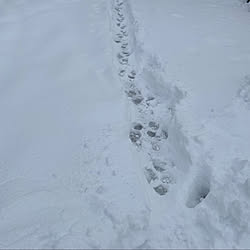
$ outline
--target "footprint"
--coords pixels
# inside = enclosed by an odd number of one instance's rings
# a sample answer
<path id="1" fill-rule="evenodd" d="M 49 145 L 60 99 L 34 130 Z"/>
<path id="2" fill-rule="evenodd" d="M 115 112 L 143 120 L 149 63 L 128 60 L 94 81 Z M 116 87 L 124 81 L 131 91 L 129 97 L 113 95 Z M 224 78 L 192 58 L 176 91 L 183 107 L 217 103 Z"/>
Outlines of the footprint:
<path id="1" fill-rule="evenodd" d="M 123 56 L 119 53 L 118 52 L 117 57 L 119 60 L 123 59 Z"/>
<path id="2" fill-rule="evenodd" d="M 155 137 L 156 135 L 156 133 L 152 131 L 147 131 L 147 135 L 151 137 Z"/>
<path id="3" fill-rule="evenodd" d="M 136 130 L 142 130 L 143 129 L 143 125 L 139 123 L 136 123 L 133 128 Z"/>
<path id="4" fill-rule="evenodd" d="M 115 19 L 117 20 L 115 21 L 118 21 L 120 23 L 124 21 L 124 17 L 120 17 Z"/>
<path id="5" fill-rule="evenodd" d="M 128 36 L 128 32 L 123 30 L 120 32 L 124 35 L 123 36 L 127 37 Z"/>
<path id="6" fill-rule="evenodd" d="M 142 102 L 144 98 L 140 95 L 137 95 L 132 97 L 132 102 L 137 105 L 141 103 Z"/>
<path id="7" fill-rule="evenodd" d="M 121 43 L 121 39 L 117 37 L 118 38 L 116 38 L 113 40 L 117 43 Z"/>
<path id="8" fill-rule="evenodd" d="M 158 179 L 158 178 L 155 172 L 150 168 L 145 168 L 145 175 L 148 182 L 149 183 L 151 183 L 151 181 L 154 181 Z"/>
<path id="9" fill-rule="evenodd" d="M 162 129 L 162 138 L 167 139 L 168 139 L 168 131 L 166 129 Z"/>
<path id="10" fill-rule="evenodd" d="M 116 12 L 119 12 L 117 13 L 119 17 L 120 18 L 124 18 L 124 16 L 121 12 L 120 14 L 120 10 Z"/>
<path id="11" fill-rule="evenodd" d="M 128 45 L 127 42 L 126 44 L 122 44 L 121 48 L 124 49 L 126 49 Z"/>
<path id="12" fill-rule="evenodd" d="M 128 45 L 128 42 L 123 42 L 122 47 L 121 45 L 122 49 L 124 45 L 125 49 Z"/>
<path id="13" fill-rule="evenodd" d="M 131 89 L 127 91 L 125 91 L 127 95 L 127 96 L 131 98 L 133 103 L 137 105 L 141 103 L 144 99 L 142 95 L 141 94 L 140 90 L 136 89 L 137 88 L 133 89 L 133 88 L 133 84 L 131 87 L 132 89 Z"/>
<path id="14" fill-rule="evenodd" d="M 155 158 L 152 162 L 153 166 L 154 167 L 156 171 L 161 172 L 165 171 L 167 166 L 167 163 L 163 161 L 156 159 Z"/>
<path id="15" fill-rule="evenodd" d="M 120 64 L 125 65 L 129 64 L 128 63 L 128 58 L 123 58 L 125 57 L 122 58 L 119 60 Z"/>
<path id="16" fill-rule="evenodd" d="M 127 50 L 122 50 L 122 53 L 123 55 L 128 57 L 129 55 L 130 57 L 130 52 Z"/>
<path id="17" fill-rule="evenodd" d="M 120 70 L 119 75 L 119 76 L 123 77 L 125 74 L 126 72 L 124 69 Z"/>
<path id="18" fill-rule="evenodd" d="M 117 43 L 121 43 L 123 36 L 121 33 L 117 33 L 119 34 L 116 34 L 114 41 Z"/>
<path id="19" fill-rule="evenodd" d="M 148 125 L 149 125 L 150 128 L 154 130 L 158 130 L 159 128 L 159 124 L 153 121 L 150 121 Z"/>
<path id="20" fill-rule="evenodd" d="M 169 184 L 174 182 L 172 178 L 172 177 L 169 176 L 169 175 L 165 175 L 161 177 L 161 182 L 165 184 Z"/>
<path id="21" fill-rule="evenodd" d="M 134 80 L 136 75 L 136 72 L 134 70 L 129 73 L 131 74 L 128 74 L 128 78 L 132 80 Z"/>
<path id="22" fill-rule="evenodd" d="M 160 195 L 165 195 L 168 191 L 167 187 L 162 184 L 161 184 L 156 187 L 154 187 L 154 190 Z"/>
<path id="23" fill-rule="evenodd" d="M 123 35 L 121 33 L 117 33 L 116 36 L 119 38 L 123 38 Z"/>
<path id="24" fill-rule="evenodd" d="M 136 91 L 132 90 L 128 90 L 130 91 L 126 91 L 127 96 L 130 97 L 136 96 L 137 92 L 136 94 Z"/>
<path id="25" fill-rule="evenodd" d="M 152 149 L 155 151 L 159 151 L 160 149 L 160 145 L 159 147 L 158 143 L 154 143 L 153 141 L 152 145 Z"/>
<path id="26" fill-rule="evenodd" d="M 131 130 L 129 134 L 129 137 L 132 142 L 135 143 L 140 139 L 142 135 L 140 131 L 136 130 Z"/>

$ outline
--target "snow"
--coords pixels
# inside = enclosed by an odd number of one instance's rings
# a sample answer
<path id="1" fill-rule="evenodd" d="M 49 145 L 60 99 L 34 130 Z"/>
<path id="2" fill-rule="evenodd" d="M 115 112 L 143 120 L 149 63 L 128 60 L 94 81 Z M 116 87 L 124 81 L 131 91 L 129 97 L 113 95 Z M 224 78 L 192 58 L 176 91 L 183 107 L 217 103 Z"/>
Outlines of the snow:
<path id="1" fill-rule="evenodd" d="M 165 81 L 170 81 L 184 92 L 185 96 L 176 108 L 176 119 L 181 128 L 174 136 L 173 132 L 168 133 L 173 136 L 172 147 L 175 142 L 179 160 L 188 152 L 191 162 L 185 159 L 188 169 L 182 184 L 178 186 L 179 195 L 177 197 L 180 201 L 175 208 L 175 212 L 169 212 L 174 218 L 182 216 L 183 223 L 170 222 L 175 229 L 170 229 L 171 233 L 178 228 L 181 232 L 183 245 L 179 241 L 172 240 L 179 237 L 176 235 L 171 237 L 171 241 L 166 243 L 163 236 L 157 236 L 153 246 L 162 247 L 234 248 L 249 248 L 249 227 L 247 221 L 249 217 L 249 197 L 244 190 L 248 190 L 249 170 L 249 112 L 248 103 L 249 81 L 248 77 L 250 60 L 249 55 L 249 13 L 236 1 L 184 1 L 181 5 L 176 1 L 162 1 L 158 0 L 156 5 L 153 1 L 141 1 L 131 2 L 137 19 L 140 24 L 137 33 L 142 42 L 141 47 L 148 53 L 159 54 L 168 75 Z M 182 150 L 175 140 L 181 141 L 180 132 L 181 130 L 186 142 Z"/>
<path id="2" fill-rule="evenodd" d="M 0 142 L 0 248 L 6 248 L 209 248 L 249 248 L 250 190 L 249 126 L 250 90 L 249 70 L 250 60 L 250 16 L 246 4 L 238 0 L 190 0 L 181 2 L 160 0 L 96 0 L 12 1 L 0 0 L 0 30 L 2 35 L 0 41 L 0 111 L 1 119 Z"/>

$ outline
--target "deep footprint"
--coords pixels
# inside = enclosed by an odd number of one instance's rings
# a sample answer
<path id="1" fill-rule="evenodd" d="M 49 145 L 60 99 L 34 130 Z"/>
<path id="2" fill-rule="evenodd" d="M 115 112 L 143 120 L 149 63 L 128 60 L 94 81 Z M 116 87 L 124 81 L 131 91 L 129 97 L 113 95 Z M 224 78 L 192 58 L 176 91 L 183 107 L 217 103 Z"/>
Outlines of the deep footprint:
<path id="1" fill-rule="evenodd" d="M 156 133 L 152 131 L 147 131 L 147 135 L 151 137 L 155 137 L 156 135 Z"/>
<path id="2" fill-rule="evenodd" d="M 141 96 L 133 96 L 132 98 L 132 102 L 137 105 L 141 103 L 142 102 L 144 98 Z"/>
<path id="3" fill-rule="evenodd" d="M 136 130 L 131 130 L 129 136 L 130 140 L 134 143 L 135 143 L 140 139 L 142 135 L 140 131 Z"/>
<path id="4" fill-rule="evenodd" d="M 123 77 L 125 75 L 126 71 L 124 70 L 120 70 L 119 75 L 119 76 Z"/>
<path id="5" fill-rule="evenodd" d="M 162 136 L 164 139 L 168 139 L 168 134 L 167 130 L 163 129 L 162 130 Z"/>
<path id="6" fill-rule="evenodd" d="M 165 185 L 160 184 L 159 186 L 155 187 L 154 188 L 155 192 L 156 192 L 160 195 L 165 195 L 168 191 L 167 187 L 163 186 Z"/>
<path id="7" fill-rule="evenodd" d="M 142 124 L 138 123 L 134 125 L 134 129 L 137 130 L 142 130 L 143 128 Z"/>
<path id="8" fill-rule="evenodd" d="M 154 130 L 158 130 L 159 128 L 159 124 L 153 121 L 150 121 L 149 123 L 149 127 Z"/>
<path id="9" fill-rule="evenodd" d="M 166 169 L 167 163 L 163 161 L 157 160 L 153 160 L 152 164 L 153 162 L 153 167 L 154 167 L 156 171 L 161 172 L 165 171 Z"/>

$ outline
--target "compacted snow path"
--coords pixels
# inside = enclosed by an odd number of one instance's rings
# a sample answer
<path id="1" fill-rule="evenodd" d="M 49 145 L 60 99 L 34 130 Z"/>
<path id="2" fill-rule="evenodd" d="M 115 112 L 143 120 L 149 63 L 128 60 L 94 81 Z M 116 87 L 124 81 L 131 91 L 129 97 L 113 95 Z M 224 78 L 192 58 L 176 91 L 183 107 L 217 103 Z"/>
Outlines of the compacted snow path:
<path id="1" fill-rule="evenodd" d="M 149 58 L 147 65 L 142 65 L 137 59 L 138 56 L 133 15 L 128 1 L 118 0 L 113 1 L 112 22 L 114 42 L 115 43 L 114 56 L 116 57 L 118 74 L 122 83 L 124 91 L 130 101 L 129 106 L 131 114 L 131 128 L 129 133 L 129 137 L 132 143 L 137 147 L 137 151 L 142 157 L 144 161 L 142 164 L 145 177 L 156 193 L 160 195 L 165 195 L 169 190 L 171 185 L 176 182 L 180 173 L 180 167 L 173 157 L 173 150 L 169 136 L 170 127 L 175 119 L 174 113 L 175 105 L 181 98 L 182 93 L 170 85 L 165 84 L 158 65 L 154 58 Z M 139 56 L 145 57 L 144 52 Z"/>

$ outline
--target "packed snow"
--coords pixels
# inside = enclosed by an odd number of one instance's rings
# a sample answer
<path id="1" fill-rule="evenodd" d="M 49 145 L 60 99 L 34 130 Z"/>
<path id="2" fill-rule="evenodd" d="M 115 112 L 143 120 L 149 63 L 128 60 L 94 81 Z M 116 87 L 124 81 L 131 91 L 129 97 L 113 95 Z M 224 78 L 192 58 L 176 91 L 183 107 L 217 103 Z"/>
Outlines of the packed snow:
<path id="1" fill-rule="evenodd" d="M 0 0 L 0 115 L 1 119 L 0 140 L 0 249 L 24 248 L 59 249 L 65 248 L 92 249 L 102 248 L 109 249 L 136 248 L 145 249 L 168 248 L 250 248 L 250 45 L 250 4 L 243 0 L 154 0 L 47 0 L 39 1 L 17 0 Z"/>

